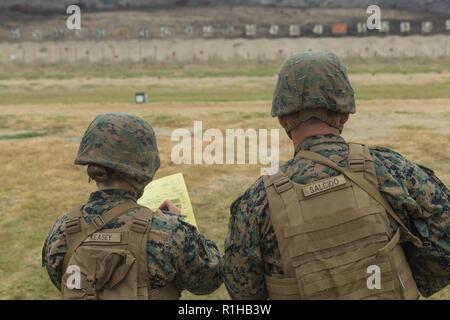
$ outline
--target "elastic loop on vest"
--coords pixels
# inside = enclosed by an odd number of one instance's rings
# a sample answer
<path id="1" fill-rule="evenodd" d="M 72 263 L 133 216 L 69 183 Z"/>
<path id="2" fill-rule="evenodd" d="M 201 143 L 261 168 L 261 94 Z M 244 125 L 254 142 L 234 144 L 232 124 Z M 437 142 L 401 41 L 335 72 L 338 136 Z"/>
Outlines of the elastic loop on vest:
<path id="1" fill-rule="evenodd" d="M 85 294 L 86 300 L 97 300 L 97 292 L 96 292 L 94 279 L 90 278 L 87 278 L 86 281 L 86 296 Z"/>
<path id="2" fill-rule="evenodd" d="M 349 170 L 355 172 L 361 172 L 365 171 L 366 167 L 365 166 L 365 159 L 349 159 L 348 162 Z"/>
<path id="3" fill-rule="evenodd" d="M 371 160 L 370 154 L 368 154 L 369 158 L 369 159 L 366 157 L 364 148 L 366 147 L 362 144 L 350 143 L 348 145 L 349 149 L 348 156 L 347 162 L 348 160 L 348 167 L 350 171 L 357 172 L 362 172 L 367 171 L 368 167 L 366 163 L 367 163 L 367 161 Z"/>
<path id="4" fill-rule="evenodd" d="M 135 218 L 137 219 L 134 219 L 130 228 L 130 230 L 131 230 L 138 233 L 145 233 L 147 229 L 148 225 L 148 221 L 141 219 Z"/>
<path id="5" fill-rule="evenodd" d="M 79 216 L 78 218 L 74 218 L 67 221 L 65 225 L 66 232 L 69 234 L 73 234 L 81 231 L 81 224 Z"/>
<path id="6" fill-rule="evenodd" d="M 290 180 L 286 178 L 284 179 L 283 179 L 274 183 L 274 187 L 278 194 L 284 193 L 285 192 L 293 188 L 293 186 L 290 181 Z"/>

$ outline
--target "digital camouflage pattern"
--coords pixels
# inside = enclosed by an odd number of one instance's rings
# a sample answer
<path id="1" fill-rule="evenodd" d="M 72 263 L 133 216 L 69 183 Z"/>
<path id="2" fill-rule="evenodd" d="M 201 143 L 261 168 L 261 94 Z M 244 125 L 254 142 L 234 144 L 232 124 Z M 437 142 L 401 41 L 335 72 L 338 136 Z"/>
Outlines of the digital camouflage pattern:
<path id="1" fill-rule="evenodd" d="M 195 294 L 207 294 L 217 289 L 222 283 L 220 276 L 220 254 L 216 246 L 213 242 L 206 239 L 199 233 L 195 227 L 183 221 L 180 215 L 169 213 L 156 212 L 151 220 L 149 241 L 147 247 L 147 256 L 150 286 L 153 289 L 161 288 L 171 283 L 180 291 L 187 290 Z M 67 250 L 65 230 L 65 222 L 69 219 L 64 215 L 55 222 L 44 244 L 42 251 L 42 263 L 46 268 L 51 280 L 58 290 L 61 290 L 62 267 L 63 260 Z M 136 201 L 134 194 L 124 190 L 109 189 L 93 192 L 84 207 L 85 221 L 89 223 L 97 216 L 103 214 L 114 206 L 127 201 Z M 111 229 L 118 228 L 126 222 L 127 217 L 120 217 L 107 224 L 104 228 Z M 127 211 L 124 215 L 132 215 L 137 209 Z M 157 241 L 150 238 L 152 234 L 158 235 Z"/>
<path id="2" fill-rule="evenodd" d="M 156 139 L 153 129 L 146 121 L 136 116 L 120 113 L 107 113 L 96 117 L 88 127 L 81 141 L 77 156 L 74 163 L 78 165 L 96 164 L 119 171 L 131 179 L 137 181 L 140 185 L 140 189 L 150 182 L 160 165 L 160 162 Z"/>
<path id="3" fill-rule="evenodd" d="M 342 113 L 355 113 L 355 106 L 354 93 L 348 78 L 346 68 L 335 54 L 327 52 L 307 52 L 294 55 L 286 60 L 280 70 L 276 87 L 273 96 L 271 115 L 276 116 L 287 115 L 302 111 L 314 109 L 324 109 L 335 112 Z"/>
<path id="4" fill-rule="evenodd" d="M 406 159 L 401 155 L 389 149 L 377 147 L 370 149 L 375 165 L 380 191 L 396 212 L 410 229 L 431 245 L 420 249 L 410 246 L 404 247 L 421 295 L 428 296 L 438 291 L 450 283 L 450 211 L 449 204 L 450 192 L 443 183 L 439 181 L 429 169 L 422 168 Z M 225 243 L 225 252 L 222 262 L 222 277 L 231 296 L 235 299 L 266 299 L 268 295 L 265 285 L 264 275 L 282 274 L 280 253 L 268 210 L 268 205 L 263 181 L 261 177 L 240 197 L 231 204 L 231 213 L 228 233 Z M 347 167 L 348 146 L 341 136 L 329 134 L 307 138 L 296 149 L 295 154 L 301 150 L 309 150 L 320 153 L 342 167 Z M 287 174 L 296 183 L 304 184 L 340 174 L 335 170 L 302 158 L 294 158 L 281 166 L 280 170 Z M 396 224 L 392 221 L 392 228 L 397 228 Z"/>

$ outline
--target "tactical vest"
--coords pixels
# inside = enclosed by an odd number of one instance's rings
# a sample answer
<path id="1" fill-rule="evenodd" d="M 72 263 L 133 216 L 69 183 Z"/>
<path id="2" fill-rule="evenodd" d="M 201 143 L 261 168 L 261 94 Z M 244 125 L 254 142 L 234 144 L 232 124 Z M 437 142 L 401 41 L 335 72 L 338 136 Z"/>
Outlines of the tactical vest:
<path id="1" fill-rule="evenodd" d="M 172 284 L 159 289 L 150 289 L 147 260 L 147 245 L 149 238 L 154 239 L 159 235 L 151 233 L 149 227 L 153 212 L 147 208 L 130 201 L 118 205 L 100 216 L 96 216 L 89 225 L 85 220 L 81 208 L 76 208 L 69 213 L 69 219 L 65 224 L 67 247 L 62 269 L 63 273 L 61 287 L 64 299 L 111 299 L 115 300 L 130 299 L 179 299 L 179 293 Z M 132 215 L 124 215 L 121 223 L 112 229 L 105 229 L 104 226 L 116 218 L 131 210 L 138 208 Z"/>
<path id="2" fill-rule="evenodd" d="M 417 299 L 419 294 L 416 284 L 400 243 L 400 239 L 410 241 L 417 246 L 421 246 L 421 241 L 409 231 L 378 190 L 378 184 L 373 160 L 366 146 L 358 144 L 349 144 L 348 169 L 341 168 L 329 159 L 311 151 L 300 151 L 296 157 L 309 159 L 315 162 L 334 169 L 340 173 L 338 176 L 322 179 L 306 185 L 294 183 L 281 171 L 272 176 L 265 176 L 264 180 L 268 201 L 271 221 L 276 235 L 281 256 L 283 275 L 266 276 L 266 286 L 270 299 Z M 398 228 L 393 232 L 388 218 L 388 214 L 397 222 Z"/>

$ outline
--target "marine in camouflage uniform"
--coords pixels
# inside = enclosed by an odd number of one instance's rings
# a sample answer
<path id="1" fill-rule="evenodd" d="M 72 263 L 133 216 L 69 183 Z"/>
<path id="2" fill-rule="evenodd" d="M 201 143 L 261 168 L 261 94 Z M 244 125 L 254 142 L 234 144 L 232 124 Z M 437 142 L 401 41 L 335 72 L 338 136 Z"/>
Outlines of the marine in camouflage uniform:
<path id="1" fill-rule="evenodd" d="M 434 174 L 431 170 L 413 163 L 398 153 L 388 148 L 375 147 L 370 149 L 370 153 L 373 158 L 380 192 L 409 229 L 421 239 L 425 245 L 421 249 L 405 243 L 404 249 L 421 295 L 428 296 L 450 284 L 450 227 L 449 190 Z M 228 234 L 225 243 L 225 252 L 222 262 L 222 275 L 228 291 L 233 299 L 268 299 L 268 293 L 264 275 L 275 276 L 283 274 L 281 255 L 271 219 L 263 178 L 261 177 L 232 203 Z M 272 116 L 292 114 L 301 110 L 312 110 L 319 108 L 345 113 L 355 113 L 355 107 L 353 91 L 347 77 L 345 68 L 334 54 L 322 52 L 311 52 L 296 55 L 288 59 L 281 68 L 277 86 L 274 93 Z M 340 173 L 331 168 L 318 164 L 313 161 L 296 156 L 301 150 L 309 150 L 324 156 L 343 168 L 347 168 L 348 143 L 338 134 L 323 134 L 308 137 L 296 146 L 293 158 L 279 168 L 293 181 L 300 184 L 306 184 L 325 178 L 336 176 Z M 304 119 L 293 124 L 286 130 L 290 136 L 290 131 L 301 123 Z M 392 229 L 397 225 L 391 220 Z"/>
<path id="2" fill-rule="evenodd" d="M 119 189 L 103 189 L 92 193 L 87 202 L 82 208 L 85 221 L 89 224 L 95 217 L 100 216 L 115 206 L 127 202 L 136 202 L 143 192 L 144 188 L 152 179 L 160 164 L 154 131 L 147 122 L 135 116 L 117 113 L 99 115 L 91 124 L 83 137 L 75 163 L 80 165 L 91 164 L 99 164 L 111 169 L 124 180 L 134 187 L 136 192 Z M 207 294 L 217 289 L 222 283 L 219 272 L 220 255 L 215 243 L 206 239 L 195 227 L 182 220 L 182 216 L 172 212 L 156 211 L 151 220 L 147 248 L 147 259 L 150 289 L 164 288 L 171 283 L 179 292 L 187 290 L 195 294 Z M 67 248 L 65 226 L 68 217 L 66 213 L 60 217 L 53 226 L 45 242 L 42 252 L 42 263 L 47 269 L 50 279 L 57 289 L 61 291 L 61 281 L 64 271 L 62 267 Z M 137 209 L 132 209 L 108 223 L 104 228 L 112 229 L 121 227 Z"/>

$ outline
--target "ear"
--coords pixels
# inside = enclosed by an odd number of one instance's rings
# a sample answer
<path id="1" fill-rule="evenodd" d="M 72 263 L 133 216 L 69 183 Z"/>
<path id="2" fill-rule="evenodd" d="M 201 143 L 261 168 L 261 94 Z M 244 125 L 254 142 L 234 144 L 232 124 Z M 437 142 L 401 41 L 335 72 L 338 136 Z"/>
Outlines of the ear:
<path id="1" fill-rule="evenodd" d="M 281 126 L 284 127 L 286 126 L 286 116 L 278 116 L 277 119 L 278 117 L 278 121 Z"/>
<path id="2" fill-rule="evenodd" d="M 340 114 L 340 123 L 341 125 L 345 124 L 348 120 L 349 118 L 349 114 L 347 113 L 343 114 Z"/>

